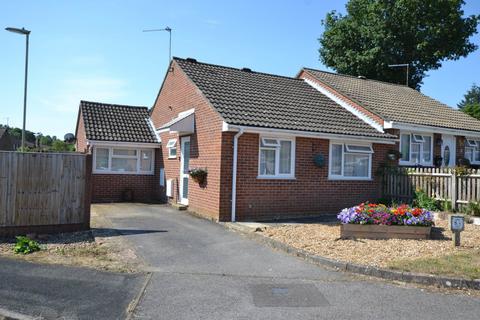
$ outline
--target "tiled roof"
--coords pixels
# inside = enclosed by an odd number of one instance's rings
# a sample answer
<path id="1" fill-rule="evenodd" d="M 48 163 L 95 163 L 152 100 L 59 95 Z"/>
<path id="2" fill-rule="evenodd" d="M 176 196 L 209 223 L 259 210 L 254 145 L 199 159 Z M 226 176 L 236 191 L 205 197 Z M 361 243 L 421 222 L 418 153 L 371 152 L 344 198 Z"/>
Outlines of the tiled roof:
<path id="1" fill-rule="evenodd" d="M 84 101 L 80 102 L 81 113 L 83 117 L 87 141 L 88 140 L 147 143 L 154 143 L 158 142 L 154 131 L 150 124 L 149 119 L 148 108 L 144 107 L 130 106 Z"/>
<path id="2" fill-rule="evenodd" d="M 375 129 L 340 106 L 300 79 L 280 76 L 221 66 L 201 63 L 187 59 L 174 58 L 180 67 L 201 91 L 228 124 L 326 133 L 335 134 L 389 138 L 393 138 L 394 136 L 380 132 Z"/>
<path id="3" fill-rule="evenodd" d="M 403 85 L 393 84 L 374 80 L 364 79 L 352 76 L 343 75 L 306 68 L 305 70 L 317 79 L 335 90 L 351 99 L 365 108 L 381 117 L 385 120 L 390 121 L 455 129 L 475 131 L 480 131 L 480 121 L 427 96 L 416 90 Z"/>

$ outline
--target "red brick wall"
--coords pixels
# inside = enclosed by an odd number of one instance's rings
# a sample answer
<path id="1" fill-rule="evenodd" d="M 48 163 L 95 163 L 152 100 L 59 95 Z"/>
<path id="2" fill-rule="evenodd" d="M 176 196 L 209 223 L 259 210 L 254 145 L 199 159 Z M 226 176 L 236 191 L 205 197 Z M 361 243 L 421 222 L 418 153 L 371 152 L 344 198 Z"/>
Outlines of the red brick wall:
<path id="1" fill-rule="evenodd" d="M 85 129 L 82 113 L 79 111 L 80 112 L 78 120 L 78 123 L 76 135 L 76 143 L 75 147 L 77 152 L 80 152 L 85 153 L 88 151 L 87 148 L 87 143 Z"/>
<path id="2" fill-rule="evenodd" d="M 328 170 L 329 140 L 308 138 L 296 138 L 295 180 L 281 179 L 257 179 L 258 172 L 259 140 L 259 134 L 244 134 L 239 138 L 237 188 L 237 220 L 265 219 L 292 216 L 300 216 L 322 214 L 333 214 L 344 208 L 369 200 L 374 201 L 378 199 L 380 190 L 379 180 L 374 176 L 379 164 L 385 161 L 387 152 L 393 145 L 373 144 L 374 152 L 372 162 L 372 181 L 350 181 L 328 180 Z M 233 137 L 234 133 L 225 133 L 223 141 L 223 157 L 222 170 L 225 174 L 223 178 L 220 220 L 230 220 L 231 176 L 228 172 L 231 168 Z M 321 169 L 314 164 L 313 157 L 319 153 L 325 156 L 325 166 Z"/>
<path id="3" fill-rule="evenodd" d="M 189 185 L 189 210 L 218 219 L 220 192 L 221 149 L 222 129 L 222 119 L 199 90 L 174 61 L 172 71 L 168 72 L 154 106 L 151 117 L 153 122 L 157 128 L 176 117 L 180 112 L 195 108 L 195 133 L 190 136 L 191 148 L 190 168 L 200 167 L 208 169 L 207 183 L 201 186 L 190 178 Z M 178 135 L 165 132 L 160 134 L 162 141 L 162 150 L 166 179 L 174 179 L 174 197 L 170 201 L 177 202 L 178 194 L 180 163 L 180 140 Z M 166 147 L 168 139 L 177 138 L 177 158 L 168 160 L 168 151 Z"/>
<path id="4" fill-rule="evenodd" d="M 465 157 L 465 144 L 466 138 L 463 136 L 456 136 L 456 161 L 458 162 L 459 159 Z"/>
<path id="5" fill-rule="evenodd" d="M 155 202 L 164 200 L 164 188 L 160 186 L 159 174 L 160 170 L 163 166 L 163 160 L 160 148 L 155 150 L 155 175 L 109 174 L 92 174 L 92 202 L 117 202 L 122 201 L 122 193 L 126 190 L 131 190 L 133 193 L 133 201 L 144 202 Z"/>

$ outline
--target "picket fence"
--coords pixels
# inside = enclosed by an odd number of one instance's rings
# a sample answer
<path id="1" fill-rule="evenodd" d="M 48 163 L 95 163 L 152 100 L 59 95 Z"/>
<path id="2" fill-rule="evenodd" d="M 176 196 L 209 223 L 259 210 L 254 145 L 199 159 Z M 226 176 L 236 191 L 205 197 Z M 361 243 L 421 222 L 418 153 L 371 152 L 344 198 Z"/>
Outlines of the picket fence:
<path id="1" fill-rule="evenodd" d="M 395 199 L 399 201 L 410 201 L 414 198 L 415 190 L 421 189 L 431 197 L 443 201 L 450 201 L 453 208 L 457 209 L 462 206 L 471 202 L 480 202 L 480 170 L 471 169 L 445 168 L 401 168 L 397 170 L 387 171 L 383 173 L 382 186 L 382 193 L 384 197 Z"/>

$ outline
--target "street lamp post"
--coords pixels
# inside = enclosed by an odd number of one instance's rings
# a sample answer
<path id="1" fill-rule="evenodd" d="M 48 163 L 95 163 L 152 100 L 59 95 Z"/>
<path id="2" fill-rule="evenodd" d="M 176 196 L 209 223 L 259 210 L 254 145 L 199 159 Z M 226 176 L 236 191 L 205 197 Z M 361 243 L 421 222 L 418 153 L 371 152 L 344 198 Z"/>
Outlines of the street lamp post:
<path id="1" fill-rule="evenodd" d="M 26 45 L 25 66 L 25 73 L 24 94 L 24 103 L 23 118 L 22 139 L 22 151 L 26 150 L 25 149 L 25 139 L 26 121 L 26 117 L 27 95 L 27 90 L 28 68 L 28 64 L 29 42 L 29 35 L 31 31 L 27 30 L 24 28 L 20 29 L 16 28 L 7 27 L 6 30 L 14 33 L 21 34 L 26 36 Z"/>

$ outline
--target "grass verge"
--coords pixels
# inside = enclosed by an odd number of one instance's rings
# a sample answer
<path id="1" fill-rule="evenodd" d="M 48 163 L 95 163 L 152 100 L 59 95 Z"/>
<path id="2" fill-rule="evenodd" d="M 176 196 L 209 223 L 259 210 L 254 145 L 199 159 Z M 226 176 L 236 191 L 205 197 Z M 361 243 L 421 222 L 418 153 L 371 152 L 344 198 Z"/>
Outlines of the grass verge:
<path id="1" fill-rule="evenodd" d="M 460 252 L 438 257 L 432 257 L 412 259 L 393 260 L 388 266 L 390 269 L 419 273 L 423 273 L 446 276 L 461 277 L 471 279 L 480 279 L 480 250 L 478 251 Z"/>

